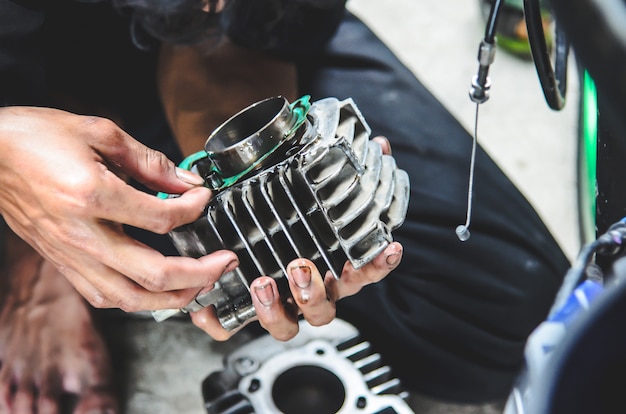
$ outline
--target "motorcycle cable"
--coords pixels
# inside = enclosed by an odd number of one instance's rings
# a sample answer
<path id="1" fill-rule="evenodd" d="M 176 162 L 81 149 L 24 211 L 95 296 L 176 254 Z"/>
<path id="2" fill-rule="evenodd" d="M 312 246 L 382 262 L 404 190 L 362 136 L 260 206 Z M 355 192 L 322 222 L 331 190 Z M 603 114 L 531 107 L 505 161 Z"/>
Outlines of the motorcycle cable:
<path id="1" fill-rule="evenodd" d="M 555 66 L 552 65 L 544 31 L 540 0 L 524 0 L 524 11 L 531 52 L 545 99 L 551 109 L 558 110 L 564 108 L 567 85 L 567 64 L 570 46 L 569 41 L 563 30 L 557 24 L 555 32 Z M 488 75 L 490 66 L 493 62 L 495 57 L 495 42 L 497 22 L 505 0 L 495 0 L 492 4 L 486 26 L 484 38 L 479 45 L 478 58 L 479 65 L 477 74 L 473 77 L 469 94 L 471 100 L 476 103 L 476 110 L 469 176 L 466 218 L 465 224 L 457 225 L 455 232 L 460 241 L 467 241 L 470 237 L 469 227 L 471 220 L 474 174 L 477 142 L 478 116 L 479 105 L 488 100 L 491 81 Z"/>
<path id="2" fill-rule="evenodd" d="M 473 77 L 469 94 L 470 99 L 476 103 L 476 107 L 472 148 L 469 173 L 468 191 L 466 217 L 465 224 L 458 225 L 455 230 L 456 234 L 460 241 L 467 241 L 470 237 L 470 233 L 469 228 L 471 220 L 474 175 L 477 144 L 478 116 L 479 105 L 485 102 L 489 99 L 489 92 L 491 85 L 491 81 L 488 75 L 490 66 L 493 62 L 495 57 L 495 37 L 498 18 L 505 0 L 495 0 L 491 7 L 485 31 L 485 35 L 479 46 L 478 55 L 478 59 L 479 65 L 477 74 Z"/>

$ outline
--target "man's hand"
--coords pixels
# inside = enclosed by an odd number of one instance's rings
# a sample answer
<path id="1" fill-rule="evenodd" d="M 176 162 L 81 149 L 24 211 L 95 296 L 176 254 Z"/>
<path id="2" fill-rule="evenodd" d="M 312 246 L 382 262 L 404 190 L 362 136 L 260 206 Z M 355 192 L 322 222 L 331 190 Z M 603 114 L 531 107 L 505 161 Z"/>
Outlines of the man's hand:
<path id="1" fill-rule="evenodd" d="M 184 154 L 188 155 L 202 149 L 206 139 L 214 128 L 242 109 L 253 103 L 272 96 L 282 95 L 291 101 L 298 95 L 296 66 L 292 63 L 237 46 L 226 39 L 218 47 L 208 50 L 198 47 L 179 47 L 168 45 L 162 45 L 159 63 L 159 91 L 170 126 Z M 332 275 L 321 275 L 311 261 L 304 258 L 292 262 L 288 268 L 290 286 L 293 298 L 285 305 L 279 296 L 275 281 L 270 277 L 260 277 L 251 283 L 250 289 L 259 323 L 274 337 L 283 340 L 291 339 L 298 331 L 298 315 L 302 314 L 311 325 L 322 325 L 330 322 L 335 316 L 335 302 L 343 297 L 355 294 L 365 285 L 379 281 L 398 265 L 402 256 L 402 245 L 393 242 L 376 259 L 357 270 L 348 263 L 344 266 L 341 278 L 336 281 Z M 193 322 L 215 339 L 224 340 L 233 335 L 222 328 L 211 306 L 191 314 Z M 384 137 L 375 137 L 386 155 L 391 153 L 389 143 Z"/>
<path id="2" fill-rule="evenodd" d="M 288 281 L 292 296 L 286 304 L 279 297 L 276 281 L 272 277 L 263 276 L 256 279 L 250 284 L 250 290 L 259 323 L 275 338 L 281 340 L 289 340 L 297 334 L 299 328 L 298 319 L 300 313 L 312 326 L 320 326 L 330 323 L 336 316 L 336 302 L 342 298 L 356 294 L 366 285 L 380 281 L 399 265 L 403 254 L 402 244 L 393 241 L 375 259 L 358 269 L 354 268 L 348 260 L 345 264 L 341 276 L 337 280 L 329 271 L 323 277 L 311 260 L 303 258 L 292 261 L 287 267 L 289 276 Z M 190 314 L 194 324 L 218 340 L 225 340 L 234 334 L 223 329 L 216 317 L 214 308 L 208 307 Z M 382 146 L 383 154 L 391 155 L 391 148 L 388 140 L 384 137 L 379 136 L 372 139 Z"/>
<path id="3" fill-rule="evenodd" d="M 211 196 L 210 190 L 201 186 L 202 179 L 194 174 L 179 169 L 161 153 L 151 150 L 132 138 L 110 121 L 101 118 L 76 115 L 48 108 L 8 107 L 0 109 L 0 212 L 13 230 L 60 270 L 83 296 L 96 308 L 117 307 L 126 311 L 136 311 L 184 307 L 201 289 L 212 285 L 222 274 L 238 265 L 237 257 L 230 251 L 219 251 L 198 259 L 186 257 L 167 257 L 127 236 L 121 226 L 125 224 L 162 234 L 198 218 Z M 125 181 L 129 176 L 156 191 L 181 194 L 178 198 L 163 200 L 135 189 Z"/>
<path id="4" fill-rule="evenodd" d="M 357 293 L 363 286 L 380 281 L 399 265 L 403 251 L 402 246 L 394 241 L 378 256 L 371 262 L 357 270 L 347 261 L 338 280 L 329 272 L 323 277 L 313 263 L 307 259 L 296 259 L 288 265 L 289 281 L 292 297 L 286 304 L 280 300 L 276 282 L 273 278 L 265 276 L 255 279 L 249 287 L 259 323 L 275 338 L 281 340 L 289 340 L 298 333 L 298 315 L 301 314 L 312 326 L 321 326 L 329 323 L 335 318 L 336 302 L 340 299 Z M 226 340 L 234 334 L 223 329 L 216 317 L 214 308 L 208 307 L 191 314 L 192 322 L 216 340 Z"/>

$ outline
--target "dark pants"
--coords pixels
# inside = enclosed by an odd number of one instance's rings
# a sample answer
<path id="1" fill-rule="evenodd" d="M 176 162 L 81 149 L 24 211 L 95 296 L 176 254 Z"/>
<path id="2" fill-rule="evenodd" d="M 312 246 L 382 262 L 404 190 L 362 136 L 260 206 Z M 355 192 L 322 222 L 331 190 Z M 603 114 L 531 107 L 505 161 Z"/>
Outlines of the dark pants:
<path id="1" fill-rule="evenodd" d="M 465 222 L 471 137 L 454 118 L 370 30 L 354 16 L 347 14 L 338 32 L 324 52 L 297 59 L 301 93 L 311 95 L 314 100 L 328 96 L 343 98 L 352 97 L 375 134 L 389 137 L 398 166 L 408 172 L 411 182 L 410 204 L 406 221 L 393 235 L 405 248 L 402 264 L 384 280 L 338 303 L 338 316 L 352 323 L 372 342 L 408 387 L 431 396 L 461 402 L 481 402 L 506 396 L 521 365 L 526 337 L 545 317 L 569 264 L 566 258 L 531 206 L 493 161 L 480 149 L 477 155 L 470 240 L 460 242 L 455 233 L 456 226 Z"/>
<path id="2" fill-rule="evenodd" d="M 382 282 L 369 286 L 356 296 L 338 302 L 338 315 L 356 326 L 379 351 L 407 387 L 432 397 L 461 402 L 481 402 L 505 397 L 522 363 L 525 340 L 533 328 L 544 319 L 569 264 L 550 234 L 530 205 L 492 160 L 480 149 L 477 154 L 471 239 L 460 243 L 455 234 L 455 227 L 465 221 L 471 137 L 452 116 L 368 29 L 348 12 L 325 51 L 306 53 L 290 57 L 297 63 L 301 94 L 310 94 L 314 100 L 325 97 L 353 98 L 376 135 L 386 135 L 390 140 L 398 166 L 410 173 L 411 195 L 407 220 L 393 235 L 405 248 L 402 264 Z M 154 54 L 143 54 L 127 46 L 122 49 L 113 46 L 117 38 L 128 38 L 127 21 L 114 26 L 124 35 L 116 37 L 102 35 L 113 28 L 97 8 L 90 20 L 71 17 L 65 26 L 59 25 L 64 31 L 62 39 L 49 36 L 52 72 L 65 92 L 72 84 L 85 101 L 117 105 L 128 133 L 180 162 L 180 156 L 162 113 L 154 88 Z M 78 53 L 59 56 L 59 49 L 70 50 L 69 42 L 76 42 Z M 128 53 L 128 60 L 108 59 L 106 52 Z M 173 250 L 165 236 L 157 241 L 166 252 Z M 94 36 L 90 41 L 85 32 L 93 27 Z"/>

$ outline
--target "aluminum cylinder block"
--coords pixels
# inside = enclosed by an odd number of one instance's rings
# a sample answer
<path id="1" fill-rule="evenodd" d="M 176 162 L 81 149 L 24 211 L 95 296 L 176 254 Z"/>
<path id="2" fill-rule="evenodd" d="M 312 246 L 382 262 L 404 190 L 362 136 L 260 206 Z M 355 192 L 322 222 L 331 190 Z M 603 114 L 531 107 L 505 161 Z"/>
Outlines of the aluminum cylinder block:
<path id="1" fill-rule="evenodd" d="M 409 404 L 409 395 L 391 369 L 384 361 L 384 355 L 379 354 L 367 340 L 363 338 L 355 327 L 340 319 L 335 319 L 330 324 L 320 327 L 313 327 L 301 320 L 298 336 L 286 342 L 276 340 L 269 335 L 264 335 L 249 342 L 225 356 L 223 369 L 212 373 L 203 380 L 202 392 L 207 414 L 259 413 L 308 414 L 348 414 L 352 413 L 369 414 L 415 414 Z"/>
<path id="2" fill-rule="evenodd" d="M 283 299 L 289 296 L 286 267 L 291 260 L 302 257 L 312 260 L 323 275 L 328 270 L 338 279 L 348 259 L 356 269 L 375 258 L 393 239 L 391 232 L 403 223 L 408 206 L 409 192 L 408 174 L 396 166 L 394 158 L 383 154 L 380 145 L 370 139 L 370 129 L 354 102 L 350 99 L 326 98 L 310 104 L 307 95 L 291 104 L 284 97 L 274 97 L 255 103 L 232 117 L 213 132 L 207 140 L 203 151 L 188 158 L 181 166 L 199 173 L 215 193 L 199 220 L 170 231 L 170 238 L 181 255 L 199 257 L 219 249 L 230 249 L 238 255 L 240 264 L 238 268 L 223 275 L 212 290 L 198 297 L 182 311 L 193 311 L 206 306 L 214 306 L 221 323 L 228 330 L 233 330 L 255 315 L 248 288 L 251 281 L 258 276 L 266 275 L 276 279 Z M 156 320 L 163 320 L 180 310 L 162 310 L 152 312 Z"/>

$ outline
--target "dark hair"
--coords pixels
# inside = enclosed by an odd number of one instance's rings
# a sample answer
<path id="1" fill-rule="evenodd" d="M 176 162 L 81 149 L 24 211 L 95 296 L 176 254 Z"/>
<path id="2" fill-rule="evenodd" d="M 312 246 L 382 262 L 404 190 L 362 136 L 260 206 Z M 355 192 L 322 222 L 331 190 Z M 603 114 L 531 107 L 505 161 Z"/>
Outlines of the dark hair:
<path id="1" fill-rule="evenodd" d="M 131 16 L 131 35 L 134 42 L 139 48 L 148 49 L 156 45 L 157 41 L 162 41 L 179 44 L 194 44 L 212 41 L 216 43 L 221 37 L 223 32 L 220 22 L 221 14 L 216 11 L 217 0 L 209 0 L 205 2 L 198 0 L 111 0 L 113 5 L 124 14 Z M 208 4 L 210 11 L 204 11 L 203 7 Z"/>
<path id="2" fill-rule="evenodd" d="M 159 41 L 180 44 L 201 44 L 208 49 L 217 44 L 226 33 L 234 43 L 245 47 L 273 52 L 308 53 L 323 46 L 334 33 L 343 15 L 346 0 L 226 0 L 223 8 L 219 13 L 215 10 L 219 0 L 111 0 L 114 6 L 123 13 L 131 16 L 131 33 L 134 43 L 144 50 L 157 45 Z M 202 9 L 206 5 L 210 6 L 208 12 Z M 81 0 L 85 1 L 102 1 L 100 0 Z"/>

